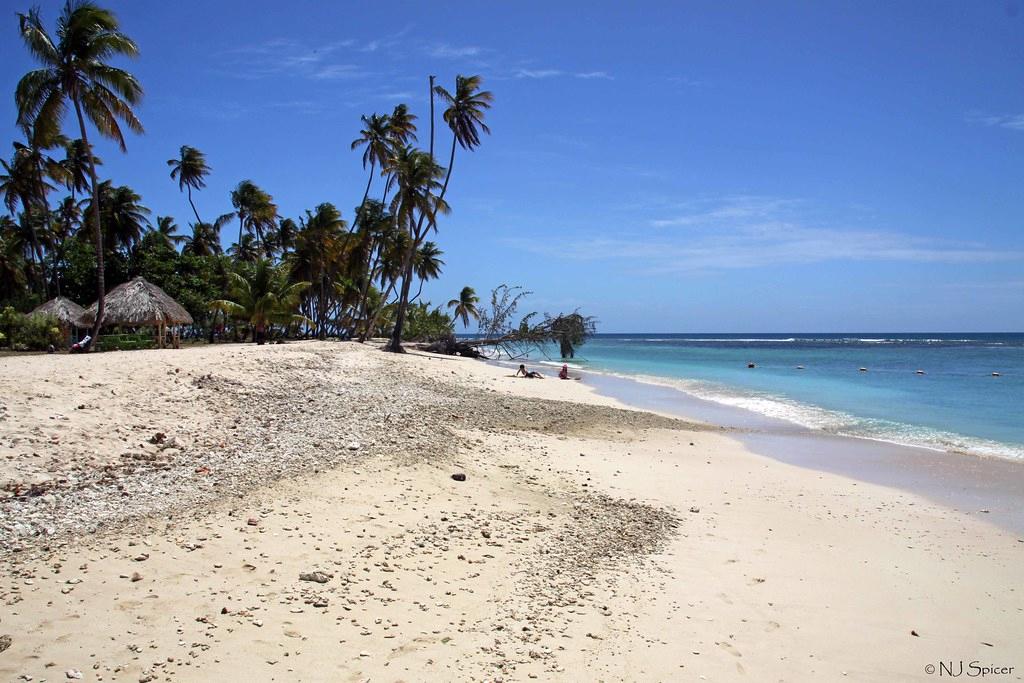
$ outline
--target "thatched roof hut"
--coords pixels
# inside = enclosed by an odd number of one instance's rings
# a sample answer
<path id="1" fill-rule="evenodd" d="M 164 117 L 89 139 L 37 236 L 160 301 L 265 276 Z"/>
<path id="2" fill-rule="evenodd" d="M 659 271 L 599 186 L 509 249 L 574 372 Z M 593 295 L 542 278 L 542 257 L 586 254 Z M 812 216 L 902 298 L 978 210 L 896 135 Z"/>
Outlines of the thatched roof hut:
<path id="1" fill-rule="evenodd" d="M 47 315 L 52 316 L 57 319 L 62 328 L 68 329 L 72 326 L 79 327 L 85 327 L 88 326 L 79 322 L 81 316 L 85 313 L 85 309 L 69 299 L 65 297 L 59 296 L 33 309 L 29 315 Z"/>
<path id="2" fill-rule="evenodd" d="M 192 324 L 193 318 L 181 305 L 160 288 L 141 277 L 137 277 L 129 282 L 119 285 L 106 294 L 102 325 L 143 326 L 154 326 L 162 329 L 169 325 Z M 85 325 L 92 325 L 95 319 L 98 303 L 93 303 L 78 320 Z"/>

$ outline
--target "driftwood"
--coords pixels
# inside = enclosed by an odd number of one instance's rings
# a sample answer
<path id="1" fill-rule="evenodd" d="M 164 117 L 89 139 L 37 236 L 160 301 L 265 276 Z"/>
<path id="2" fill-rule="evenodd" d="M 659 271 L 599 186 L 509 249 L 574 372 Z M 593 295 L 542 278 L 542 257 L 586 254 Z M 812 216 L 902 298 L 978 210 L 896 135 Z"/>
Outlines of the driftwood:
<path id="1" fill-rule="evenodd" d="M 466 341 L 459 341 L 453 336 L 424 345 L 419 347 L 427 352 L 448 355 L 456 355 L 473 358 L 480 358 L 482 355 L 476 346 Z"/>

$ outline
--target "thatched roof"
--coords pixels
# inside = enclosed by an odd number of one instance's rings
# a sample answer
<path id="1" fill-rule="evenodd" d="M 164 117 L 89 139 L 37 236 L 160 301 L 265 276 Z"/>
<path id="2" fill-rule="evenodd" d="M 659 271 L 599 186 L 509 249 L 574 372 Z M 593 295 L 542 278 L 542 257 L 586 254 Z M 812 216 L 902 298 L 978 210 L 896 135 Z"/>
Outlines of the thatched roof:
<path id="1" fill-rule="evenodd" d="M 62 326 L 68 326 L 73 325 L 81 327 L 85 325 L 79 324 L 79 320 L 85 312 L 83 308 L 68 298 L 59 296 L 39 306 L 32 311 L 29 315 L 47 315 L 52 316 L 57 319 Z"/>
<path id="2" fill-rule="evenodd" d="M 137 277 L 129 282 L 119 285 L 106 294 L 103 325 L 145 326 L 191 324 L 194 320 L 185 309 L 160 288 L 141 277 Z M 95 319 L 97 304 L 93 303 L 83 314 L 79 320 L 82 324 L 91 325 Z"/>

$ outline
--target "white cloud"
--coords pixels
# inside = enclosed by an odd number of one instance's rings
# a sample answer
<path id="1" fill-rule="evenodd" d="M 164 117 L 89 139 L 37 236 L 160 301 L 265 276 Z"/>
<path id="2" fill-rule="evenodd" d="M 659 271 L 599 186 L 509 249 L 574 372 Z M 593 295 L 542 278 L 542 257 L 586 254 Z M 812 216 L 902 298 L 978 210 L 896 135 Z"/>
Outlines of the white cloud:
<path id="1" fill-rule="evenodd" d="M 454 46 L 444 43 L 439 43 L 427 48 L 426 52 L 431 56 L 439 58 L 461 58 L 474 56 L 478 56 L 483 52 L 483 48 L 475 46 Z"/>
<path id="2" fill-rule="evenodd" d="M 799 206 L 801 202 L 797 200 L 741 195 L 708 202 L 691 202 L 688 207 L 691 211 L 672 217 L 652 220 L 651 225 L 655 227 L 690 226 L 704 226 L 730 220 L 752 218 L 763 218 L 781 213 Z"/>
<path id="3" fill-rule="evenodd" d="M 523 250 L 559 258 L 617 264 L 630 270 L 650 274 L 739 269 L 845 261 L 880 261 L 954 264 L 1003 262 L 1024 260 L 1024 251 L 992 248 L 982 244 L 924 237 L 886 230 L 842 229 L 813 225 L 805 218 L 806 201 L 741 195 L 717 201 L 693 201 L 701 210 L 670 218 L 651 221 L 655 227 L 688 226 L 686 231 L 639 232 L 632 235 L 569 240 L 553 245 L 543 241 L 526 239 L 510 241 Z"/>
<path id="4" fill-rule="evenodd" d="M 333 80 L 359 78 L 363 77 L 367 75 L 360 67 L 352 64 L 332 64 L 319 67 L 308 75 L 309 78 L 320 80 Z"/>
<path id="5" fill-rule="evenodd" d="M 558 69 L 532 69 L 520 68 L 515 71 L 514 76 L 516 78 L 542 79 L 558 77 L 571 77 L 590 80 L 598 79 L 610 80 L 614 78 L 606 72 L 602 71 L 576 72 L 571 72 Z"/>
<path id="6" fill-rule="evenodd" d="M 967 120 L 969 123 L 994 127 L 998 127 L 1018 131 L 1024 131 L 1024 114 L 1000 115 L 991 115 L 978 112 L 972 112 L 967 115 Z"/>
<path id="7" fill-rule="evenodd" d="M 518 69 L 515 74 L 515 78 L 520 78 L 541 79 L 555 77 L 563 75 L 564 71 L 553 69 L 541 69 L 537 70 L 525 69 Z"/>

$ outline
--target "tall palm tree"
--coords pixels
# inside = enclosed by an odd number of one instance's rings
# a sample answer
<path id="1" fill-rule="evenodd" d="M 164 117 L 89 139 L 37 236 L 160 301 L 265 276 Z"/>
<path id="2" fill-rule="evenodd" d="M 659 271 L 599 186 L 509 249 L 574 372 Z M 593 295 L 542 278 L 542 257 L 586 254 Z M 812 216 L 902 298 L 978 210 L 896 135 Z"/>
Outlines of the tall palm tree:
<path id="1" fill-rule="evenodd" d="M 394 150 L 403 149 L 417 139 L 416 133 L 417 129 L 415 123 L 417 117 L 409 111 L 406 104 L 397 104 L 389 118 L 387 132 L 387 145 L 392 154 Z M 387 175 L 383 196 L 381 202 L 386 205 L 392 182 L 393 176 L 390 167 L 390 153 L 389 159 L 382 163 L 382 169 Z"/>
<path id="2" fill-rule="evenodd" d="M 409 292 L 413 275 L 413 258 L 420 236 L 419 229 L 425 217 L 449 212 L 449 206 L 434 192 L 441 187 L 440 179 L 444 170 L 436 164 L 428 153 L 407 147 L 395 153 L 393 160 L 398 188 L 390 209 L 400 229 L 411 237 L 402 262 L 402 286 L 396 313 L 396 324 L 387 350 L 400 353 L 404 351 L 401 344 L 401 335 L 409 300 Z"/>
<path id="3" fill-rule="evenodd" d="M 212 256 L 222 254 L 220 231 L 224 223 L 232 218 L 231 213 L 226 216 L 223 216 L 213 223 L 200 223 L 192 224 L 192 234 L 184 237 L 182 253 L 197 256 Z"/>
<path id="4" fill-rule="evenodd" d="M 6 216 L 0 216 L 0 290 L 13 294 L 21 289 L 27 282 L 23 257 L 21 253 L 22 250 L 14 232 L 14 221 Z"/>
<path id="5" fill-rule="evenodd" d="M 256 250 L 267 251 L 266 238 L 273 228 L 277 215 L 277 208 L 273 201 L 271 196 L 256 185 L 250 180 L 242 180 L 231 193 L 231 200 L 239 220 L 239 237 L 238 246 L 242 245 L 243 230 L 254 237 Z"/>
<path id="6" fill-rule="evenodd" d="M 251 234 L 244 234 L 240 242 L 234 244 L 229 247 L 228 252 L 236 261 L 243 263 L 254 263 L 260 259 L 260 252 L 255 237 Z"/>
<path id="7" fill-rule="evenodd" d="M 205 177 L 212 171 L 206 162 L 205 155 L 198 149 L 184 144 L 180 149 L 180 158 L 167 160 L 167 165 L 171 167 L 170 178 L 178 180 L 179 191 L 186 190 L 189 203 L 195 215 L 197 223 L 202 223 L 192 198 L 192 188 L 198 190 L 205 187 Z"/>
<path id="8" fill-rule="evenodd" d="M 102 161 L 96 156 L 90 156 L 89 152 L 81 139 L 66 140 L 64 145 L 65 157 L 60 162 L 66 174 L 66 185 L 71 194 L 72 199 L 76 198 L 76 193 L 86 191 L 89 186 L 89 169 L 90 163 L 94 165 L 102 165 Z"/>
<path id="9" fill-rule="evenodd" d="M 417 293 L 410 301 L 416 301 L 422 293 L 423 286 L 427 280 L 436 279 L 440 276 L 441 268 L 446 263 L 440 258 L 443 254 L 435 242 L 427 241 L 415 252 L 413 260 L 413 272 L 420 282 Z"/>
<path id="10" fill-rule="evenodd" d="M 58 133 L 69 101 L 75 111 L 81 140 L 86 149 L 93 197 L 92 208 L 97 264 L 97 309 L 92 336 L 98 339 L 105 308 L 105 283 L 103 257 L 103 240 L 100 216 L 99 185 L 85 123 L 87 117 L 100 134 L 116 141 L 122 151 L 126 150 L 121 124 L 138 133 L 143 132 L 143 127 L 131 108 L 141 100 L 142 87 L 131 73 L 107 64 L 104 60 L 120 55 L 134 57 L 139 53 L 136 44 L 119 30 L 119 24 L 114 14 L 87 1 L 67 0 L 57 24 L 56 43 L 46 31 L 37 9 L 19 15 L 21 35 L 29 51 L 44 67 L 23 75 L 16 88 L 19 124 L 32 126 L 35 135 L 44 140 L 51 139 Z"/>
<path id="11" fill-rule="evenodd" d="M 53 266 L 52 276 L 57 296 L 61 296 L 61 284 L 63 269 L 63 264 L 67 242 L 81 225 L 82 219 L 82 207 L 86 201 L 77 201 L 73 195 L 68 195 L 62 200 L 54 212 L 53 228 L 55 250 L 53 256 Z"/>
<path id="12" fill-rule="evenodd" d="M 353 224 L 353 231 L 361 220 L 362 207 L 366 205 L 375 172 L 378 165 L 384 166 L 390 156 L 389 135 L 389 116 L 374 113 L 368 117 L 364 115 L 360 116 L 364 126 L 360 132 L 360 136 L 351 142 L 350 149 L 355 150 L 363 146 L 362 165 L 365 170 L 369 164 L 369 175 L 363 198 Z"/>
<path id="13" fill-rule="evenodd" d="M 457 76 L 454 95 L 439 85 L 433 87 L 431 99 L 432 108 L 434 92 L 450 105 L 442 116 L 453 132 L 453 139 L 449 165 L 443 184 L 439 183 L 440 192 L 433 201 L 434 207 L 428 205 L 418 214 L 418 221 L 411 225 L 412 244 L 404 265 L 402 293 L 399 298 L 394 332 L 388 350 L 401 352 L 401 334 L 408 302 L 408 291 L 412 276 L 412 252 L 419 248 L 430 228 L 436 230 L 436 213 L 448 213 L 448 207 L 444 200 L 453 167 L 456 144 L 470 151 L 480 144 L 480 132 L 489 133 L 491 129 L 483 122 L 485 110 L 490 108 L 494 96 L 489 92 L 480 90 L 482 79 L 478 76 Z M 442 172 L 433 159 L 433 135 L 431 135 L 431 152 L 427 156 L 431 165 L 438 170 L 439 176 Z M 401 179 L 396 171 L 401 191 Z"/>
<path id="14" fill-rule="evenodd" d="M 476 305 L 479 303 L 479 298 L 472 287 L 464 286 L 460 293 L 459 298 L 450 300 L 447 304 L 448 308 L 453 309 L 454 316 L 456 320 L 461 319 L 464 327 L 468 327 L 470 317 L 477 320 L 479 319 L 479 312 Z"/>
<path id="15" fill-rule="evenodd" d="M 368 335 L 367 305 L 373 283 L 380 274 L 380 266 L 388 245 L 396 231 L 393 216 L 386 211 L 382 202 L 371 201 L 364 207 L 363 218 L 357 234 L 364 243 L 357 251 L 363 256 L 363 260 L 359 265 L 357 271 L 354 263 L 350 275 L 352 279 L 362 282 L 356 308 L 355 315 L 359 329 L 352 332 L 358 333 L 360 341 L 365 341 Z"/>
<path id="16" fill-rule="evenodd" d="M 297 236 L 300 228 L 292 218 L 283 218 L 278 222 L 277 237 L 277 244 L 280 248 L 282 253 L 282 261 L 288 256 L 289 249 L 294 249 Z"/>
<path id="17" fill-rule="evenodd" d="M 103 222 L 103 240 L 111 251 L 122 247 L 127 254 L 141 238 L 149 224 L 150 209 L 140 203 L 142 199 L 133 189 L 127 186 L 114 187 L 109 179 L 99 185 L 100 207 L 100 215 Z M 90 215 L 86 221 L 94 220 Z"/>
<path id="18" fill-rule="evenodd" d="M 494 95 L 488 91 L 481 91 L 482 78 L 476 75 L 467 77 L 459 75 L 456 79 L 455 93 L 449 93 L 443 86 L 436 86 L 434 90 L 440 98 L 449 105 L 443 114 L 443 119 L 452 131 L 453 135 L 450 158 L 443 186 L 440 193 L 442 200 L 445 195 L 453 169 L 456 148 L 456 144 L 469 151 L 480 145 L 480 131 L 490 134 L 490 129 L 484 122 L 485 110 L 490 108 Z"/>
<path id="19" fill-rule="evenodd" d="M 259 259 L 248 276 L 231 272 L 231 299 L 217 300 L 210 303 L 211 310 L 218 311 L 247 322 L 254 330 L 254 341 L 263 345 L 267 327 L 272 324 L 286 324 L 304 319 L 296 313 L 300 294 L 310 286 L 309 282 L 289 283 L 283 268 L 275 268 L 267 259 Z"/>
<path id="20" fill-rule="evenodd" d="M 340 211 L 330 203 L 321 203 L 313 212 L 307 211 L 303 226 L 297 235 L 294 252 L 289 256 L 288 262 L 291 279 L 298 281 L 307 281 L 313 284 L 306 294 L 309 313 L 314 320 L 318 336 L 326 336 L 327 310 L 336 290 L 333 286 L 343 267 L 342 256 L 348 242 L 345 238 L 346 222 L 342 219 Z"/>
<path id="21" fill-rule="evenodd" d="M 398 104 L 394 108 L 388 122 L 388 140 L 391 146 L 396 148 L 406 146 L 417 140 L 416 116 L 410 112 L 406 104 Z"/>
<path id="22" fill-rule="evenodd" d="M 157 216 L 156 227 L 151 231 L 159 236 L 170 247 L 174 248 L 185 241 L 186 237 L 177 234 L 178 227 L 175 223 L 174 218 L 169 216 Z"/>
<path id="23" fill-rule="evenodd" d="M 13 142 L 14 152 L 10 163 L 0 159 L 0 191 L 4 196 L 4 202 L 13 218 L 16 207 L 20 204 L 25 228 L 29 236 L 33 269 L 38 260 L 39 267 L 37 283 L 43 293 L 48 295 L 48 291 L 43 250 L 43 241 L 40 237 L 40 229 L 47 233 L 49 210 L 47 194 L 56 188 L 48 181 L 53 180 L 63 183 L 66 177 L 65 169 L 57 161 L 50 157 L 34 142 L 30 130 L 26 129 L 25 133 L 29 140 L 28 144 Z"/>

